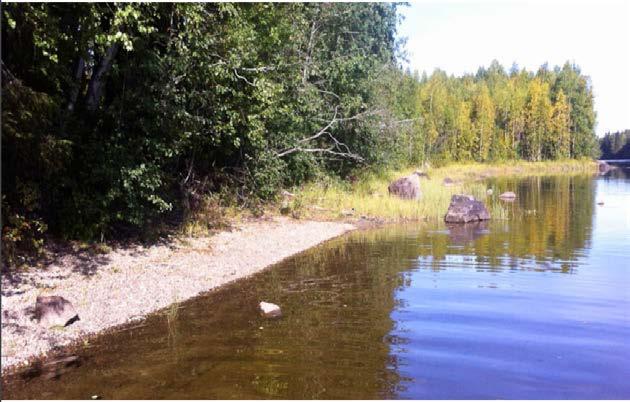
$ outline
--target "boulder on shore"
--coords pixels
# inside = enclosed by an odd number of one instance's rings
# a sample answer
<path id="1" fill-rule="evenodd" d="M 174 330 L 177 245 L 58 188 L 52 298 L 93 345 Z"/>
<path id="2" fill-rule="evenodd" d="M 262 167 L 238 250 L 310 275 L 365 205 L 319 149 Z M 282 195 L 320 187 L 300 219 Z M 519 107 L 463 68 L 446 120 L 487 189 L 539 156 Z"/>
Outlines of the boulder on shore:
<path id="1" fill-rule="evenodd" d="M 416 171 L 412 174 L 408 176 L 397 179 L 388 186 L 388 190 L 390 195 L 395 195 L 403 199 L 419 199 L 421 195 L 420 186 L 420 177 L 423 176 L 421 172 Z"/>
<path id="2" fill-rule="evenodd" d="M 514 192 L 508 191 L 509 192 L 505 192 L 499 195 L 499 198 L 505 200 L 513 200 L 516 198 L 516 194 Z"/>
<path id="3" fill-rule="evenodd" d="M 485 206 L 482 202 L 476 200 L 473 196 L 467 195 L 453 195 L 447 212 L 444 219 L 448 223 L 464 223 L 491 219 L 490 215 Z"/>
<path id="4" fill-rule="evenodd" d="M 35 312 L 35 316 L 40 325 L 49 328 L 57 326 L 64 327 L 79 319 L 78 315 L 73 306 L 68 300 L 60 296 L 38 296 L 36 300 Z"/>
<path id="5" fill-rule="evenodd" d="M 259 308 L 263 316 L 269 318 L 274 318 L 282 316 L 282 314 L 281 310 L 279 306 L 275 304 L 262 301 L 259 304 Z"/>

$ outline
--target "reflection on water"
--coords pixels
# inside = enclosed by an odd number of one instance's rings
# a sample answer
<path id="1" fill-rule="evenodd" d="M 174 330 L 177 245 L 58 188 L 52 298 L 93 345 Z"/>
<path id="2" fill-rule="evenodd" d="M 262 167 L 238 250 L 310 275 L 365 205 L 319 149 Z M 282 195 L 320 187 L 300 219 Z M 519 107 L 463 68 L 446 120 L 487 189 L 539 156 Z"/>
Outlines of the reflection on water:
<path id="1" fill-rule="evenodd" d="M 443 223 L 389 227 L 355 233 L 296 256 L 256 276 L 150 317 L 144 322 L 96 339 L 89 347 L 74 351 L 83 363 L 55 379 L 19 377 L 4 379 L 5 398 L 85 398 L 95 394 L 107 398 L 285 398 L 289 399 L 462 398 L 630 398 L 630 316 L 630 248 L 630 181 L 620 176 L 507 179 L 498 179 L 488 183 L 496 195 L 508 190 L 518 193 L 514 203 L 506 204 L 509 219 L 473 225 L 446 227 Z M 259 300 L 273 301 L 283 307 L 284 318 L 265 321 L 256 311 Z"/>

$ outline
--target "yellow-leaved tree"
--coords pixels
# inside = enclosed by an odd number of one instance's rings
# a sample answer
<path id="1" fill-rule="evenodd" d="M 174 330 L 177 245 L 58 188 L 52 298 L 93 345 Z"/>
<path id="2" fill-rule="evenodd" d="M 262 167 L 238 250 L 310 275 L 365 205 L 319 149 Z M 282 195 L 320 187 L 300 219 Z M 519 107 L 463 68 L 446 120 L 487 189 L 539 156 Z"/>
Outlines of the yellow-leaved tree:
<path id="1" fill-rule="evenodd" d="M 486 83 L 481 83 L 473 99 L 474 115 L 473 131 L 475 132 L 477 139 L 476 159 L 480 161 L 487 160 L 489 155 L 490 143 L 493 137 L 493 133 L 495 126 L 495 108 Z"/>
<path id="2" fill-rule="evenodd" d="M 563 91 L 560 91 L 553 107 L 552 127 L 553 133 L 552 132 L 553 148 L 550 156 L 556 158 L 566 158 L 570 157 L 570 106 Z"/>
<path id="3" fill-rule="evenodd" d="M 543 159 L 543 144 L 548 137 L 551 131 L 551 124 L 553 109 L 549 96 L 549 85 L 543 82 L 539 79 L 534 79 L 529 86 L 529 97 L 527 105 L 526 124 L 524 143 L 524 155 L 528 160 L 539 161 Z"/>

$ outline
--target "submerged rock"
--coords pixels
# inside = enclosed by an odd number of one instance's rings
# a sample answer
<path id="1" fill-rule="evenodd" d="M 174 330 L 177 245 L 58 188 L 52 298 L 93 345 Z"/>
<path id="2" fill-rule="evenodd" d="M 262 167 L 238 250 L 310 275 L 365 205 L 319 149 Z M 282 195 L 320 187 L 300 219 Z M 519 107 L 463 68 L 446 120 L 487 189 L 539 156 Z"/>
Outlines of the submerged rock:
<path id="1" fill-rule="evenodd" d="M 60 357 L 49 359 L 43 362 L 41 361 L 36 361 L 29 367 L 20 373 L 20 377 L 25 381 L 29 381 L 37 377 L 41 377 L 47 380 L 58 380 L 63 375 L 75 368 L 81 366 L 81 359 L 75 355 L 69 355 L 71 356 Z"/>
<path id="2" fill-rule="evenodd" d="M 516 194 L 513 192 L 505 192 L 501 194 L 500 194 L 499 198 L 503 200 L 513 200 L 516 198 Z"/>
<path id="3" fill-rule="evenodd" d="M 473 241 L 482 236 L 488 234 L 488 225 L 487 221 L 477 221 L 463 224 L 447 224 L 449 238 L 450 238 L 452 243 L 457 244 L 466 244 Z"/>
<path id="4" fill-rule="evenodd" d="M 419 199 L 421 195 L 420 186 L 420 178 L 422 173 L 417 171 L 412 174 L 408 176 L 397 179 L 388 186 L 388 190 L 390 195 L 395 195 L 403 199 Z"/>
<path id="5" fill-rule="evenodd" d="M 261 312 L 262 315 L 268 318 L 273 318 L 282 316 L 282 314 L 281 310 L 279 306 L 275 304 L 262 301 L 262 302 L 259 303 L 259 308 Z"/>
<path id="6" fill-rule="evenodd" d="M 467 195 L 453 195 L 447 212 L 444 219 L 448 223 L 464 223 L 491 219 L 490 215 L 485 206 L 482 202 L 476 200 L 473 196 Z"/>
<path id="7" fill-rule="evenodd" d="M 40 325 L 48 328 L 58 326 L 64 327 L 79 319 L 79 317 L 72 304 L 64 298 L 60 296 L 38 296 L 36 300 L 35 312 L 35 316 Z"/>

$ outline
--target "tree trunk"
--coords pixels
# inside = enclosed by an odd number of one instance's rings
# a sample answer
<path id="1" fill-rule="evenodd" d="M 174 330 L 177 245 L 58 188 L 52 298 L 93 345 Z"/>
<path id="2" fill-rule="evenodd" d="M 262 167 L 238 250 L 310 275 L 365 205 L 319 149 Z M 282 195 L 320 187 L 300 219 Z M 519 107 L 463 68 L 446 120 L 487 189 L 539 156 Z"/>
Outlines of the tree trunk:
<path id="1" fill-rule="evenodd" d="M 77 61 L 76 66 L 74 77 L 74 83 L 69 94 L 68 104 L 67 109 L 69 112 L 73 112 L 75 107 L 79 92 L 80 92 L 83 76 L 85 67 L 85 63 L 84 58 L 80 57 Z"/>
<path id="2" fill-rule="evenodd" d="M 86 99 L 86 107 L 88 111 L 93 112 L 97 110 L 103 91 L 105 84 L 105 76 L 111 68 L 115 57 L 120 46 L 117 42 L 108 48 L 105 54 L 101 59 L 95 68 L 88 86 L 88 91 Z"/>

